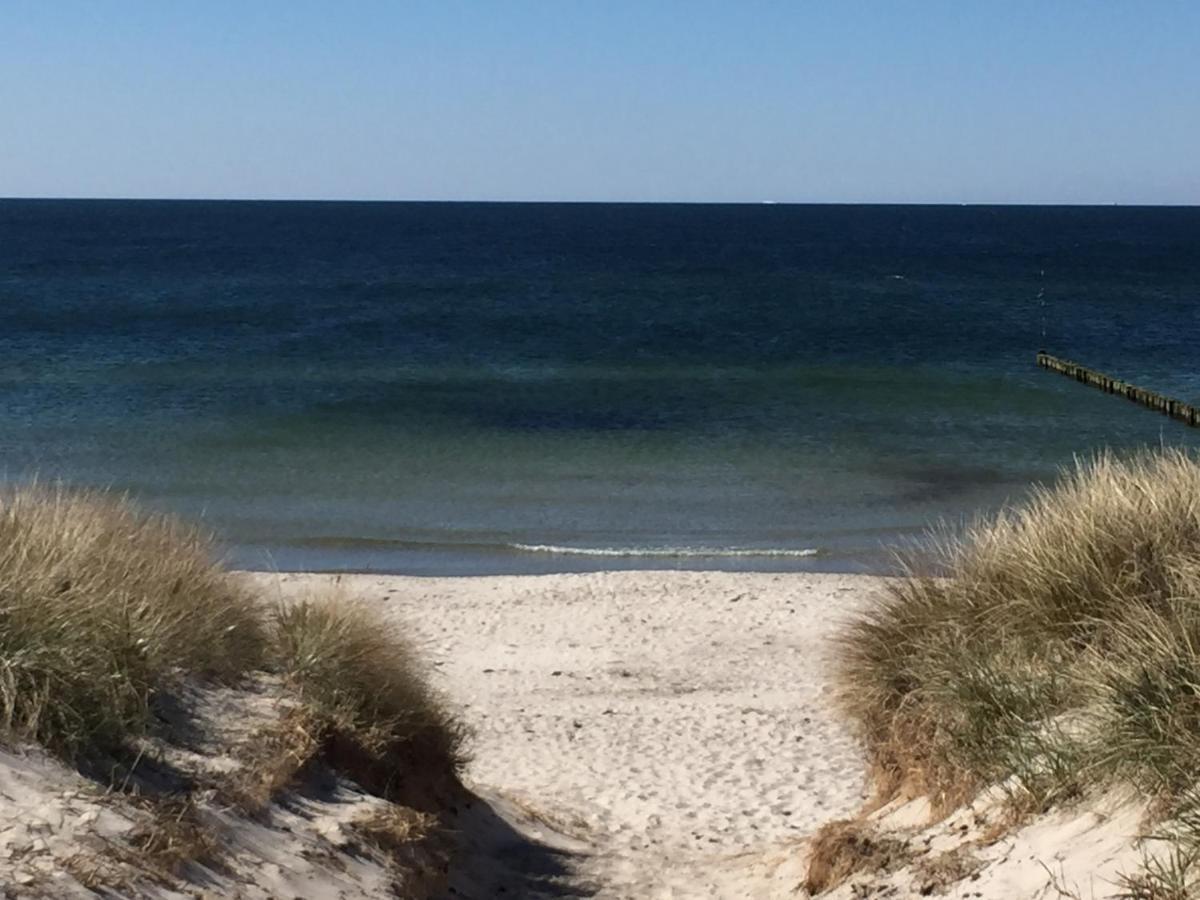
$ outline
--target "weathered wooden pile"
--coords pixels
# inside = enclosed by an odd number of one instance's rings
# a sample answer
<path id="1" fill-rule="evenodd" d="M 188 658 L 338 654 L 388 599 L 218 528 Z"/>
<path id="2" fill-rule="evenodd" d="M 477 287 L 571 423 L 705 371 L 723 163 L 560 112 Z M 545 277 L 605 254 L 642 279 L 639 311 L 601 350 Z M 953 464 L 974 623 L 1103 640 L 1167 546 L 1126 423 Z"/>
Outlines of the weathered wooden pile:
<path id="1" fill-rule="evenodd" d="M 1063 360 L 1039 350 L 1036 361 L 1039 366 L 1073 378 L 1078 381 L 1098 388 L 1108 393 L 1121 395 L 1132 401 L 1170 416 L 1191 426 L 1200 426 L 1200 409 L 1183 402 L 1125 382 L 1071 361 Z"/>

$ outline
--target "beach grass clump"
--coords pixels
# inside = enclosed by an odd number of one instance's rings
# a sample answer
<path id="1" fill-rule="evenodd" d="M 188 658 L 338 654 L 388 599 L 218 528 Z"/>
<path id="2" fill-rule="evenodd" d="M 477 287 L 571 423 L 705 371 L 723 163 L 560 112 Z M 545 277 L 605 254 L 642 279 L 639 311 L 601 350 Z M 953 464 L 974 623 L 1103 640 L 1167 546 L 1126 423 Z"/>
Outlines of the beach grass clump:
<path id="1" fill-rule="evenodd" d="M 253 671 L 273 671 L 283 676 L 300 701 L 300 710 L 284 719 L 290 742 L 306 744 L 305 756 L 319 752 L 317 731 L 327 730 L 352 740 L 358 748 L 380 758 L 391 754 L 454 771 L 461 760 L 461 729 L 428 684 L 411 648 L 396 626 L 356 599 L 330 594 L 281 605 L 270 615 L 244 582 L 217 563 L 208 534 L 168 516 L 143 512 L 121 497 L 54 486 L 31 485 L 7 488 L 0 495 L 0 736 L 38 742 L 68 758 L 93 751 L 114 751 L 146 731 L 153 698 L 178 686 L 185 677 L 230 683 Z"/>
<path id="2" fill-rule="evenodd" d="M 1200 770 L 1200 596 L 1192 598 L 1172 597 L 1163 610 L 1144 610 L 1120 623 L 1106 646 L 1091 654 L 1089 676 L 1093 679 L 1103 703 L 1101 726 L 1106 738 L 1102 749 L 1104 763 L 1148 791 L 1171 796 L 1173 804 L 1181 809 L 1188 805 L 1200 810 L 1200 794 L 1196 794 L 1196 777 Z"/>
<path id="3" fill-rule="evenodd" d="M 1124 879 L 1122 897 L 1200 896 L 1200 462 L 1182 450 L 1161 450 L 1120 458 L 1108 453 L 1078 464 L 1050 487 L 1036 490 L 1026 502 L 961 532 L 937 536 L 932 553 L 906 560 L 904 571 L 846 632 L 840 645 L 840 701 L 861 732 L 881 804 L 899 796 L 926 795 L 937 812 L 947 812 L 985 786 L 1002 785 L 1009 795 L 1010 825 L 1061 802 L 1113 785 L 1133 786 L 1148 802 L 1153 837 L 1160 839 L 1138 872 Z"/>
<path id="4" fill-rule="evenodd" d="M 33 484 L 0 490 L 0 741 L 35 742 L 89 772 L 128 772 L 116 795 L 139 812 L 138 824 L 103 854 L 79 852 L 63 865 L 81 884 L 122 892 L 142 876 L 167 885 L 185 877 L 192 864 L 225 865 L 221 817 L 208 815 L 213 796 L 232 801 L 244 813 L 263 814 L 280 793 L 318 766 L 344 774 L 384 800 L 373 819 L 355 824 L 363 840 L 387 854 L 399 884 L 440 887 L 453 841 L 443 818 L 458 794 L 462 733 L 457 721 L 427 683 L 413 651 L 396 626 L 360 601 L 330 593 L 269 609 L 250 588 L 250 580 L 220 566 L 207 534 L 168 516 L 141 511 L 120 496 Z M 152 779 L 131 784 L 130 776 L 145 755 L 191 761 L 200 745 L 241 764 L 217 773 L 205 767 L 183 794 L 162 795 Z M 205 706 L 174 703 L 205 695 L 253 697 L 253 701 L 203 713 Z M 190 721 L 183 730 L 162 712 L 182 708 Z"/>
<path id="5" fill-rule="evenodd" d="M 349 770 L 356 779 L 387 797 L 399 786 L 391 782 L 397 771 L 455 772 L 462 764 L 463 733 L 461 726 L 426 680 L 413 649 L 396 625 L 362 601 L 332 592 L 279 606 L 272 622 L 274 664 L 295 691 L 304 709 L 327 730 L 323 749 L 337 767 Z"/>
<path id="6" fill-rule="evenodd" d="M 1036 490 L 1027 502 L 952 536 L 940 536 L 932 557 L 907 562 L 904 576 L 890 582 L 885 596 L 848 629 L 840 648 L 841 701 L 861 731 L 882 801 L 903 792 L 924 794 L 948 810 L 982 785 L 1005 782 L 1035 808 L 1078 794 L 1085 785 L 1119 777 L 1166 796 L 1200 781 L 1200 465 L 1184 451 L 1163 450 L 1122 459 L 1107 454 L 1078 464 L 1053 486 Z"/>
<path id="7" fill-rule="evenodd" d="M 223 780 L 221 787 L 222 800 L 244 813 L 257 816 L 264 812 L 279 794 L 301 779 L 301 775 L 312 762 L 319 758 L 326 726 L 301 705 L 285 709 L 277 719 L 254 730 L 249 739 L 239 746 L 233 754 L 240 764 L 236 772 Z"/>
<path id="8" fill-rule="evenodd" d="M 803 887 L 811 897 L 834 888 L 857 874 L 878 874 L 901 868 L 912 860 L 913 854 L 907 843 L 881 834 L 872 826 L 860 820 L 839 820 L 825 824 L 810 841 L 808 869 Z"/>
<path id="9" fill-rule="evenodd" d="M 446 875 L 454 849 L 446 831 L 440 828 L 436 816 L 393 804 L 373 808 L 360 816 L 352 823 L 352 831 L 363 844 L 376 848 L 389 859 L 395 875 L 394 889 L 397 896 L 412 897 L 443 896 L 446 892 Z"/>
<path id="10" fill-rule="evenodd" d="M 0 491 L 0 733 L 11 739 L 36 741 L 65 756 L 114 748 L 147 727 L 151 697 L 173 685 L 181 673 L 221 680 L 231 680 L 263 663 L 266 642 L 262 619 L 253 598 L 215 562 L 208 535 L 168 516 L 145 513 L 118 496 L 34 484 Z"/>

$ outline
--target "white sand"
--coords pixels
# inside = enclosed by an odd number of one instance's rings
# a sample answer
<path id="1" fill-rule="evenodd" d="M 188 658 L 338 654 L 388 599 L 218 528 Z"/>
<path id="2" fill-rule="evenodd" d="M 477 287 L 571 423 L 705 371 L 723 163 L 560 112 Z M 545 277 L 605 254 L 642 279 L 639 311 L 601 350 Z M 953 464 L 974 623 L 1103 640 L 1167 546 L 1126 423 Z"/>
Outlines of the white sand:
<path id="1" fill-rule="evenodd" d="M 433 678 L 473 731 L 467 782 L 483 800 L 459 809 L 456 824 L 466 850 L 451 878 L 456 900 L 504 897 L 765 898 L 802 896 L 809 834 L 827 821 L 856 814 L 863 802 L 863 760 L 830 704 L 830 643 L 847 616 L 863 606 L 878 583 L 858 576 L 640 572 L 532 577 L 452 578 L 292 575 L 251 577 L 267 591 L 289 599 L 336 580 L 347 593 L 377 602 L 407 628 L 432 666 Z M 392 896 L 389 860 L 350 841 L 354 821 L 378 801 L 341 778 L 320 797 L 297 793 L 280 798 L 267 821 L 254 821 L 207 803 L 204 814 L 220 835 L 226 856 L 220 872 L 193 865 L 171 885 L 148 880 L 116 850 L 146 814 L 41 754 L 0 754 L 0 896 L 84 896 L 93 873 L 127 880 L 118 897 L 306 897 L 323 900 Z M 970 861 L 968 881 L 936 888 L 985 900 L 1108 896 L 1142 857 L 1143 805 L 1111 796 L 1045 815 L 998 839 L 987 835 L 999 811 L 995 796 L 986 795 L 941 823 L 929 824 L 924 802 L 897 803 L 873 816 L 881 828 L 910 848 L 901 869 L 857 875 L 829 898 L 906 897 L 929 893 L 929 864 L 958 853 Z M 207 734 L 244 725 L 269 693 L 250 688 L 209 692 L 201 709 Z M 220 754 L 198 746 L 192 765 L 222 765 Z"/>
<path id="2" fill-rule="evenodd" d="M 308 900 L 387 900 L 395 897 L 395 877 L 385 854 L 354 839 L 354 821 L 387 804 L 340 776 L 320 795 L 285 793 L 262 820 L 237 813 L 205 791 L 193 796 L 206 828 L 221 844 L 219 868 L 190 862 L 173 875 L 142 866 L 143 854 L 131 848 L 132 835 L 153 826 L 148 810 L 120 792 L 111 792 L 36 749 L 24 748 L 22 753 L 0 748 L 0 898 L 93 898 L 97 896 L 183 900 L 187 898 L 253 900 L 304 898 Z M 262 691 L 216 690 L 205 696 L 205 707 L 192 710 L 203 720 L 202 731 L 211 736 L 220 728 L 264 721 L 247 715 L 249 706 L 265 701 Z M 222 756 L 173 748 L 173 762 L 190 762 L 193 773 L 209 767 L 222 768 Z"/>
<path id="3" fill-rule="evenodd" d="M 778 895 L 790 897 L 798 879 L 796 841 L 829 819 L 854 813 L 863 803 L 861 754 L 829 706 L 828 639 L 873 583 L 858 576 L 692 572 L 618 572 L 530 577 L 436 578 L 345 576 L 339 580 L 346 592 L 376 600 L 405 623 L 434 667 L 435 678 L 474 731 L 468 781 L 483 796 L 509 802 L 531 822 L 551 825 L 542 836 L 582 855 L 583 878 L 609 896 L 746 896 L 745 867 L 753 867 L 762 881 L 752 896 L 772 896 L 770 853 L 786 864 Z M 274 588 L 293 596 L 328 576 L 282 575 Z"/>

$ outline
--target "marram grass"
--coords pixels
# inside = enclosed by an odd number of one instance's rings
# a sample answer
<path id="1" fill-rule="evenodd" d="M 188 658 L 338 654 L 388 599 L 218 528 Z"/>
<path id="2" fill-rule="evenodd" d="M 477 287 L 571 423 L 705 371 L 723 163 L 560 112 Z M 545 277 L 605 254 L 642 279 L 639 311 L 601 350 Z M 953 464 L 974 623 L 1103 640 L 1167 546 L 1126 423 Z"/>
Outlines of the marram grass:
<path id="1" fill-rule="evenodd" d="M 402 761 L 436 769 L 456 769 L 462 762 L 463 730 L 425 680 L 413 649 L 398 629 L 375 609 L 361 601 L 329 593 L 277 608 L 271 622 L 273 663 L 285 675 L 306 708 L 332 733 L 350 740 L 366 757 L 367 767 L 385 770 Z"/>
<path id="2" fill-rule="evenodd" d="M 1022 505 L 938 541 L 933 557 L 907 563 L 907 570 L 847 631 L 840 646 L 841 702 L 863 736 L 881 801 L 901 793 L 928 794 L 935 805 L 947 810 L 984 785 L 1007 782 L 1029 803 L 1041 807 L 1105 783 L 1128 782 L 1154 798 L 1181 846 L 1200 848 L 1200 535 L 1200 463 L 1183 451 L 1163 450 L 1122 459 L 1108 454 L 1080 463 Z"/>
<path id="3" fill-rule="evenodd" d="M 153 694 L 165 690 L 183 673 L 221 680 L 232 680 L 263 662 L 266 632 L 254 600 L 213 561 L 208 536 L 171 518 L 141 513 L 126 501 L 111 496 L 34 485 L 0 492 L 0 730 L 12 738 L 36 740 L 65 755 L 90 747 L 115 745 L 145 726 Z"/>
<path id="4" fill-rule="evenodd" d="M 173 518 L 145 513 L 126 500 L 105 494 L 34 485 L 0 490 L 0 740 L 37 742 L 65 758 L 120 751 L 148 729 L 154 697 L 171 693 L 184 679 L 234 682 L 255 670 L 281 673 L 303 712 L 324 732 L 347 736 L 373 760 L 430 765 L 430 771 L 452 772 L 460 760 L 461 729 L 431 690 L 407 641 L 395 626 L 351 597 L 313 596 L 293 606 L 266 609 L 240 579 L 216 562 L 208 535 Z"/>

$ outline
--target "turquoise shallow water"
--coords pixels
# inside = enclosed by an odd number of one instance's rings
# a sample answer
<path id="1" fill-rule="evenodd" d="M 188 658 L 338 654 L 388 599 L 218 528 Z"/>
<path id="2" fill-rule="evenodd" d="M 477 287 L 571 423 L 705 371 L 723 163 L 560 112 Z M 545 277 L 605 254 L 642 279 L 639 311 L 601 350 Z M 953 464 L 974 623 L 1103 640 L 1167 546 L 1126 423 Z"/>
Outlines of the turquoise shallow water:
<path id="1" fill-rule="evenodd" d="M 1033 367 L 1039 346 L 1183 399 L 1200 402 L 1196 342 L 1200 273 L 1200 209 L 0 201 L 0 461 L 6 478 L 44 477 L 112 487 L 210 523 L 243 565 L 446 573 L 687 566 L 764 569 L 880 569 L 890 545 L 914 536 L 941 517 L 955 520 L 1019 496 L 1081 452 L 1194 442 L 1195 431 Z"/>

